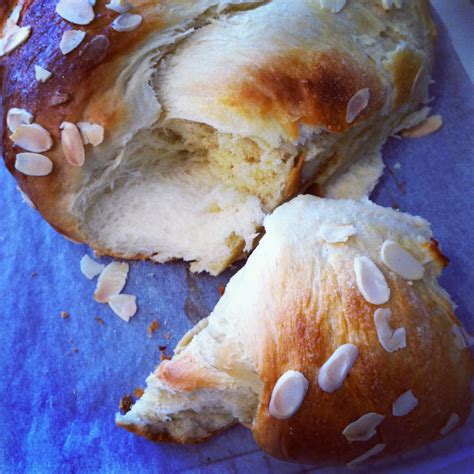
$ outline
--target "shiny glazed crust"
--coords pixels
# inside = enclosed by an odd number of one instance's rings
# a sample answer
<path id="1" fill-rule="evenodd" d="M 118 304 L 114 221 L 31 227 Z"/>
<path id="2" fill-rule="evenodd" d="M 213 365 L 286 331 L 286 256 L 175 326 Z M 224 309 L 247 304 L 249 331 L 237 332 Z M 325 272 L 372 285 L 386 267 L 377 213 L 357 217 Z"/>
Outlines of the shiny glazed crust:
<path id="1" fill-rule="evenodd" d="M 236 386 L 252 383 L 255 388 L 258 405 L 251 419 L 239 421 L 251 428 L 257 443 L 273 456 L 292 462 L 321 464 L 348 463 L 381 442 L 386 446 L 381 456 L 406 452 L 440 438 L 442 430 L 453 413 L 459 416 L 458 426 L 465 422 L 471 410 L 472 398 L 470 387 L 473 373 L 473 361 L 469 350 L 458 346 L 452 328 L 460 326 L 448 295 L 437 283 L 438 276 L 447 263 L 424 220 L 368 203 L 320 199 L 308 196 L 301 196 L 277 209 L 265 222 L 266 234 L 244 268 L 231 279 L 222 298 L 209 318 L 185 336 L 170 361 L 164 361 L 148 379 L 148 387 L 160 383 L 153 396 L 149 387 L 130 413 L 117 420 L 120 426 L 153 439 L 169 436 L 167 423 L 173 424 L 172 417 L 158 428 L 149 413 L 161 413 L 160 392 L 166 389 L 185 398 L 200 393 L 217 393 L 225 401 Z M 301 371 L 309 382 L 309 389 L 298 412 L 287 420 L 275 419 L 269 412 L 269 402 L 277 380 L 288 370 Z M 368 303 L 358 289 L 354 269 L 354 257 L 369 256 L 383 273 L 391 292 L 389 302 L 380 306 Z M 332 393 L 323 392 L 317 381 L 320 368 L 338 347 L 350 343 L 358 348 L 359 356 L 341 388 Z M 386 239 L 398 242 L 424 265 L 424 279 L 411 282 L 389 270 L 380 259 L 380 249 Z M 394 352 L 387 352 L 380 343 L 374 321 L 374 314 L 378 307 L 392 310 L 391 327 L 406 329 L 407 347 Z M 386 417 L 368 441 L 349 442 L 342 433 L 349 424 L 371 411 Z M 328 244 L 320 237 L 319 230 L 323 224 L 353 224 L 358 232 L 345 243 Z M 410 389 L 419 401 L 417 407 L 405 416 L 392 416 L 392 405 L 399 397 Z M 172 439 L 177 442 L 197 442 L 190 429 Z M 256 376 L 262 384 L 250 382 Z M 227 427 L 236 422 L 230 416 Z"/>
<path id="2" fill-rule="evenodd" d="M 115 87 L 116 79 L 143 45 L 169 34 L 170 29 L 196 21 L 198 25 L 228 8 L 233 12 L 252 8 L 269 2 L 216 1 L 204 0 L 179 7 L 143 0 L 132 1 L 134 12 L 144 17 L 141 27 L 125 34 L 114 31 L 110 24 L 119 14 L 104 7 L 106 2 L 96 2 L 94 20 L 87 26 L 71 25 L 55 12 L 56 1 L 27 0 L 21 10 L 19 26 L 32 26 L 32 35 L 26 43 L 1 59 L 3 108 L 3 154 L 7 167 L 46 220 L 61 233 L 75 241 L 89 243 L 99 254 L 130 258 L 151 258 L 150 252 L 112 248 L 98 241 L 80 221 L 73 206 L 96 157 L 89 148 L 85 150 L 87 169 L 73 168 L 66 163 L 61 147 L 59 126 L 63 122 L 89 121 L 100 124 L 105 128 L 104 154 L 108 155 L 140 113 L 124 100 L 125 90 Z M 414 112 L 426 93 L 431 68 L 434 31 L 426 1 L 418 0 L 409 10 L 394 14 L 384 13 L 380 2 L 373 0 L 373 11 L 392 28 L 392 24 L 408 25 L 407 48 L 389 58 L 373 58 L 363 54 L 363 48 L 337 40 L 331 29 L 340 27 L 332 14 L 321 12 L 314 1 L 315 21 L 328 22 L 327 32 L 324 28 L 320 46 L 306 45 L 293 48 L 285 44 L 285 55 L 268 55 L 255 65 L 242 67 L 235 77 L 221 82 L 216 78 L 216 95 L 210 107 L 200 107 L 199 93 L 207 94 L 205 87 L 196 93 L 195 120 L 237 135 L 242 134 L 241 126 L 271 140 L 295 142 L 301 139 L 300 127 L 319 127 L 333 134 L 352 133 L 352 129 L 372 121 L 376 124 L 365 139 L 377 148 L 406 115 Z M 53 173 L 41 179 L 24 175 L 14 169 L 15 155 L 20 151 L 10 140 L 5 122 L 6 112 L 14 106 L 32 112 L 37 122 L 51 133 L 55 146 L 45 154 L 54 162 Z M 308 171 L 301 159 L 294 160 L 294 170 L 287 175 L 281 201 L 305 189 L 315 180 L 322 194 L 324 185 L 332 176 L 348 167 L 348 162 L 367 151 L 363 148 L 351 152 L 337 150 L 320 166 Z M 369 104 L 351 125 L 345 121 L 347 103 L 354 94 L 364 88 L 370 88 L 371 96 Z M 71 29 L 86 31 L 86 37 L 79 47 L 67 55 L 61 54 L 58 46 L 63 33 Z M 242 255 L 243 241 L 239 240 L 213 271 L 217 272 Z M 53 75 L 44 85 L 35 81 L 33 64 L 52 70 Z M 359 31 L 364 22 L 363 14 L 348 5 L 348 19 Z M 10 1 L 0 8 L 0 21 L 4 22 L 18 2 Z M 413 95 L 412 86 L 421 67 L 424 72 L 418 93 Z M 385 124 L 380 114 L 387 106 L 391 109 Z M 368 34 L 374 34 L 378 25 L 368 22 Z M 411 16 L 417 17 L 414 25 L 408 23 Z"/>

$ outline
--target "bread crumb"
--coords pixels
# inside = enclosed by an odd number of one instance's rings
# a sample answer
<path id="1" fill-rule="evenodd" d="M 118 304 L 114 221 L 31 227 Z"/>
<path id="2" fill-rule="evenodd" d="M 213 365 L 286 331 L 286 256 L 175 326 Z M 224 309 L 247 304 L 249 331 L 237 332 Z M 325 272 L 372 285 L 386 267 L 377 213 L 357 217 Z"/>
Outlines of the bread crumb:
<path id="1" fill-rule="evenodd" d="M 38 276 L 38 272 L 34 271 L 31 273 L 31 277 L 33 277 L 33 278 L 37 276 Z"/>
<path id="2" fill-rule="evenodd" d="M 124 396 L 120 399 L 119 406 L 119 410 L 125 414 L 128 413 L 133 405 L 133 401 L 132 397 L 128 394 Z"/>
<path id="3" fill-rule="evenodd" d="M 95 316 L 95 318 L 94 319 L 99 323 L 97 324 L 104 325 L 105 323 L 105 322 L 101 317 Z"/>
<path id="4" fill-rule="evenodd" d="M 225 292 L 225 286 L 220 286 L 218 289 L 220 295 L 223 296 Z"/>
<path id="5" fill-rule="evenodd" d="M 170 332 L 166 332 L 168 333 L 165 333 L 163 337 L 168 340 L 171 339 L 172 336 Z"/>
<path id="6" fill-rule="evenodd" d="M 166 360 L 171 360 L 171 356 L 167 356 L 164 352 L 161 352 L 160 355 L 160 361 L 162 362 Z"/>
<path id="7" fill-rule="evenodd" d="M 160 325 L 157 320 L 154 320 L 149 324 L 148 329 L 148 337 L 152 338 L 154 334 L 160 327 Z"/>
<path id="8" fill-rule="evenodd" d="M 140 387 L 136 387 L 133 392 L 133 393 L 136 398 L 142 398 L 140 397 L 144 394 L 144 390 Z"/>
<path id="9" fill-rule="evenodd" d="M 70 315 L 69 313 L 65 311 L 61 311 L 60 313 L 60 317 L 63 319 L 68 319 Z"/>

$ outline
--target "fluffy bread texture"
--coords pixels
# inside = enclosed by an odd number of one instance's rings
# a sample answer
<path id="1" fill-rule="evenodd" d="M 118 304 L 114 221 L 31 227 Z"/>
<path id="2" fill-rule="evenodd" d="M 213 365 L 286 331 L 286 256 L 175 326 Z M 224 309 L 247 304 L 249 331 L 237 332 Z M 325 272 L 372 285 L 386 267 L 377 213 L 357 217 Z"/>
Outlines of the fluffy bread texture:
<path id="1" fill-rule="evenodd" d="M 162 362 L 148 378 L 145 393 L 125 415 L 116 415 L 118 425 L 154 440 L 168 440 L 184 443 L 200 441 L 236 423 L 241 423 L 251 429 L 258 444 L 273 456 L 289 461 L 320 464 L 349 462 L 378 444 L 386 444 L 383 455 L 400 453 L 437 439 L 452 414 L 457 414 L 461 425 L 468 417 L 472 401 L 470 385 L 473 372 L 472 356 L 467 348 L 461 348 L 453 327 L 461 328 L 448 295 L 436 281 L 446 263 L 425 220 L 366 202 L 322 199 L 310 196 L 300 196 L 280 207 L 264 220 L 266 233 L 246 264 L 230 281 L 223 296 L 210 316 L 202 321 L 181 340 L 171 360 Z M 367 302 L 358 289 L 353 260 L 360 256 L 370 257 L 383 273 L 391 291 L 390 301 L 382 306 L 392 310 L 391 326 L 406 329 L 407 348 L 388 353 L 379 342 L 373 314 L 379 308 Z M 279 420 L 269 415 L 269 401 L 276 382 L 287 370 L 301 371 L 309 382 L 309 389 L 298 412 L 289 419 Z M 354 344 L 360 354 L 341 388 L 332 393 L 326 393 L 318 386 L 318 374 L 323 363 L 343 344 Z M 381 247 L 386 240 L 396 241 L 424 266 L 424 278 L 410 283 L 388 269 L 381 260 Z M 366 441 L 348 442 L 342 431 L 360 417 L 371 412 L 385 416 L 375 436 Z M 357 232 L 345 243 L 328 244 L 321 236 L 321 228 L 328 224 L 353 224 Z M 404 416 L 392 416 L 392 404 L 410 389 L 418 401 L 416 408 Z"/>
<path id="2" fill-rule="evenodd" d="M 45 154 L 54 162 L 53 172 L 46 177 L 24 176 L 14 168 L 16 154 L 22 150 L 12 144 L 6 126 L 3 132 L 3 151 L 7 166 L 36 207 L 55 228 L 73 240 L 89 243 L 98 253 L 127 258 L 148 258 L 161 262 L 178 258 L 191 262 L 191 270 L 218 273 L 251 249 L 266 214 L 284 201 L 311 186 L 320 195 L 327 194 L 327 185 L 358 159 L 376 155 L 388 136 L 413 117 L 428 97 L 434 33 L 427 0 L 404 1 L 402 8 L 384 10 L 381 0 L 349 1 L 337 15 L 321 7 L 320 0 L 203 0 L 131 1 L 132 13 L 142 15 L 142 25 L 132 32 L 116 32 L 110 25 L 118 14 L 97 1 L 93 22 L 79 28 L 87 34 L 81 45 L 65 56 L 58 47 L 64 32 L 74 27 L 55 13 L 55 1 L 34 0 L 26 2 L 10 1 L 0 8 L 3 23 L 16 6 L 20 5 L 19 24 L 33 27 L 30 40 L 2 58 L 4 115 L 13 107 L 27 110 L 51 133 L 55 146 Z M 92 122 L 105 127 L 105 140 L 99 147 L 86 146 L 85 165 L 73 168 L 66 162 L 60 143 L 60 123 Z M 348 104 L 355 94 L 368 88 L 368 103 L 350 124 L 346 119 Z M 342 193 L 348 198 L 371 189 L 380 172 L 380 161 L 364 185 Z M 33 65 L 40 65 L 54 74 L 44 85 L 35 81 Z M 351 181 L 359 180 L 361 168 Z"/>

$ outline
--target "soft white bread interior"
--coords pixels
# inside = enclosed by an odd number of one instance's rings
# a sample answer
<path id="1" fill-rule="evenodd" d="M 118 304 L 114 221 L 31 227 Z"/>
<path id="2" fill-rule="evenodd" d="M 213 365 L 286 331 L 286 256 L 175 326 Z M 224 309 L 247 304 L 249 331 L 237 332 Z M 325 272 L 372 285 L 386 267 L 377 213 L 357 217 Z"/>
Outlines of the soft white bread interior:
<path id="1" fill-rule="evenodd" d="M 409 450 L 436 439 L 466 421 L 472 403 L 470 385 L 473 372 L 472 358 L 463 338 L 462 327 L 455 316 L 449 296 L 436 281 L 446 262 L 425 220 L 366 202 L 323 199 L 310 196 L 300 196 L 280 207 L 264 220 L 266 233 L 246 264 L 230 281 L 223 296 L 210 316 L 202 321 L 181 340 L 171 360 L 162 362 L 148 378 L 146 391 L 129 412 L 116 418 L 117 425 L 155 440 L 169 440 L 183 443 L 200 441 L 238 422 L 249 427 L 260 446 L 274 456 L 291 461 L 313 463 L 347 463 L 367 453 L 393 454 Z M 337 366 L 333 353 L 344 355 Z"/>
<path id="2" fill-rule="evenodd" d="M 42 23 L 34 24 L 30 43 L 45 44 L 45 48 L 20 48 L 8 70 L 34 62 L 55 64 L 53 79 L 21 96 L 6 94 L 6 110 L 15 107 L 29 111 L 52 135 L 55 146 L 47 154 L 54 164 L 51 176 L 25 179 L 13 167 L 15 151 L 6 137 L 6 158 L 25 191 L 48 221 L 71 238 L 87 242 L 100 253 L 129 258 L 149 258 L 161 262 L 177 258 L 191 262 L 191 270 L 217 274 L 252 248 L 265 216 L 281 203 L 312 185 L 317 195 L 327 195 L 329 185 L 355 161 L 377 155 L 388 136 L 403 125 L 420 119 L 419 109 L 427 100 L 432 61 L 434 30 L 427 1 L 415 0 L 387 9 L 381 0 L 323 2 L 319 0 L 287 1 L 214 0 L 153 2 L 135 1 L 131 13 L 142 15 L 142 24 L 135 32 L 117 33 L 108 27 L 115 13 L 98 3 L 95 7 L 96 18 L 84 29 L 87 33 L 84 45 L 65 57 L 43 57 L 40 52 L 59 38 L 42 33 Z M 59 127 L 63 121 L 97 123 L 105 128 L 105 139 L 98 147 L 87 146 L 84 166 L 70 167 L 60 147 Z M 358 169 L 339 191 L 346 197 L 357 198 L 370 191 L 382 171 L 380 160 L 369 173 Z M 68 26 L 48 3 L 37 0 L 23 5 L 22 21 L 27 22 L 42 6 L 46 23 L 54 21 L 57 34 Z M 17 90 L 14 72 L 5 75 L 5 84 Z M 345 4 L 341 11 L 333 14 L 331 4 Z M 56 108 L 47 101 L 66 101 Z"/>

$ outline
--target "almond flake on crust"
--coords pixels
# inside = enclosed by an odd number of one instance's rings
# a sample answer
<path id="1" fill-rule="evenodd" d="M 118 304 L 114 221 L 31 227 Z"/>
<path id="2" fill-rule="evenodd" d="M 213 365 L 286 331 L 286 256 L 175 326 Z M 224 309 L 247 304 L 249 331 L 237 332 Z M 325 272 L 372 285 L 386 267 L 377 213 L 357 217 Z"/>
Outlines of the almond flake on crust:
<path id="1" fill-rule="evenodd" d="M 409 390 L 401 395 L 393 404 L 392 409 L 392 414 L 397 417 L 404 416 L 411 412 L 417 407 L 418 403 L 418 399 L 416 398 L 411 390 Z"/>
<path id="2" fill-rule="evenodd" d="M 344 429 L 343 434 L 348 441 L 367 441 L 377 434 L 376 428 L 382 423 L 385 418 L 385 416 L 372 412 L 364 415 L 355 421 L 351 423 Z"/>
<path id="3" fill-rule="evenodd" d="M 83 166 L 85 159 L 85 154 L 83 142 L 78 128 L 75 124 L 68 122 L 63 122 L 60 127 L 61 129 L 61 143 L 64 155 L 65 155 L 66 159 L 71 166 L 78 167 Z"/>
<path id="4" fill-rule="evenodd" d="M 377 335 L 380 343 L 384 350 L 390 353 L 403 349 L 407 347 L 406 336 L 406 332 L 405 328 L 392 329 L 389 323 L 392 313 L 390 309 L 384 308 L 378 308 L 374 314 L 374 319 Z"/>
<path id="5" fill-rule="evenodd" d="M 27 111 L 23 109 L 17 108 L 13 108 L 8 111 L 7 116 L 7 126 L 9 130 L 13 133 L 20 125 L 30 125 L 33 121 L 33 115 Z"/>
<path id="6" fill-rule="evenodd" d="M 74 24 L 81 25 L 86 25 L 92 22 L 95 18 L 93 7 L 89 0 L 59 0 L 56 6 L 56 13 L 64 19 Z"/>
<path id="7" fill-rule="evenodd" d="M 115 31 L 120 32 L 128 32 L 133 31 L 139 27 L 142 22 L 142 17 L 136 14 L 124 13 L 116 18 L 112 23 L 112 27 Z"/>
<path id="8" fill-rule="evenodd" d="M 31 26 L 19 27 L 13 19 L 9 18 L 6 22 L 3 32 L 3 36 L 0 39 L 0 57 L 7 55 L 13 51 L 22 44 L 27 41 L 31 33 Z"/>
<path id="9" fill-rule="evenodd" d="M 352 344 L 344 344 L 336 349 L 333 353 L 320 369 L 318 376 L 318 384 L 322 390 L 328 393 L 332 393 L 341 388 L 347 376 L 357 360 L 359 353 L 358 348 Z"/>
<path id="10" fill-rule="evenodd" d="M 385 448 L 386 444 L 381 443 L 374 446 L 374 447 L 370 449 L 360 456 L 346 464 L 348 468 L 353 469 L 357 467 L 371 457 L 375 456 L 382 452 Z"/>
<path id="11" fill-rule="evenodd" d="M 347 242 L 349 238 L 357 233 L 356 228 L 351 224 L 326 224 L 321 227 L 320 232 L 323 239 L 328 243 L 343 243 Z"/>
<path id="12" fill-rule="evenodd" d="M 273 389 L 269 406 L 269 414 L 276 419 L 283 420 L 290 418 L 296 414 L 304 400 L 309 386 L 309 382 L 301 372 L 289 370 L 280 377 L 276 383 Z"/>
<path id="13" fill-rule="evenodd" d="M 86 34 L 84 31 L 76 30 L 68 30 L 63 33 L 59 46 L 60 49 L 63 55 L 67 55 L 79 46 L 85 38 Z"/>
<path id="14" fill-rule="evenodd" d="M 35 177 L 44 176 L 50 174 L 53 168 L 53 164 L 51 160 L 47 157 L 37 153 L 33 153 L 27 152 L 25 153 L 20 153 L 16 155 L 15 165 L 15 169 L 25 175 L 30 176 L 37 176 Z"/>
<path id="15" fill-rule="evenodd" d="M 406 280 L 419 280 L 423 278 L 424 274 L 424 267 L 414 256 L 394 241 L 388 240 L 382 245 L 381 252 L 381 260 L 388 268 Z"/>
<path id="16" fill-rule="evenodd" d="M 53 141 L 49 132 L 39 124 L 34 123 L 32 124 L 22 124 L 18 126 L 10 137 L 10 139 L 14 142 L 16 146 L 20 147 L 27 151 L 38 153 L 44 152 L 50 149 L 53 145 Z"/>
<path id="17" fill-rule="evenodd" d="M 387 303 L 390 298 L 390 289 L 384 275 L 370 258 L 362 256 L 354 258 L 354 269 L 358 288 L 365 300 L 370 303 L 376 305 L 381 305 Z"/>
<path id="18" fill-rule="evenodd" d="M 338 13 L 344 8 L 346 4 L 346 0 L 319 0 L 320 6 L 321 9 L 327 10 L 333 13 Z"/>
<path id="19" fill-rule="evenodd" d="M 370 98 L 370 91 L 367 87 L 358 91 L 349 101 L 347 105 L 346 114 L 346 122 L 350 124 L 359 116 L 361 112 L 367 108 Z"/>
<path id="20" fill-rule="evenodd" d="M 440 434 L 444 436 L 448 434 L 459 424 L 460 418 L 458 414 L 454 413 L 452 413 L 446 423 L 444 427 L 440 430 Z"/>
<path id="21" fill-rule="evenodd" d="M 441 129 L 443 125 L 443 120 L 441 115 L 434 115 L 429 117 L 419 124 L 413 127 L 406 129 L 401 132 L 401 136 L 404 138 L 419 138 L 431 135 Z"/>
<path id="22" fill-rule="evenodd" d="M 127 13 L 130 10 L 132 6 L 127 0 L 111 0 L 110 3 L 106 4 L 106 8 L 121 14 Z"/>
<path id="23" fill-rule="evenodd" d="M 43 83 L 47 82 L 52 76 L 54 74 L 40 66 L 36 65 L 34 66 L 35 72 L 35 77 L 38 82 Z"/>
<path id="24" fill-rule="evenodd" d="M 95 147 L 99 145 L 103 142 L 104 138 L 104 129 L 101 125 L 89 122 L 80 122 L 76 124 L 78 128 L 79 128 L 84 145 L 92 144 Z"/>

